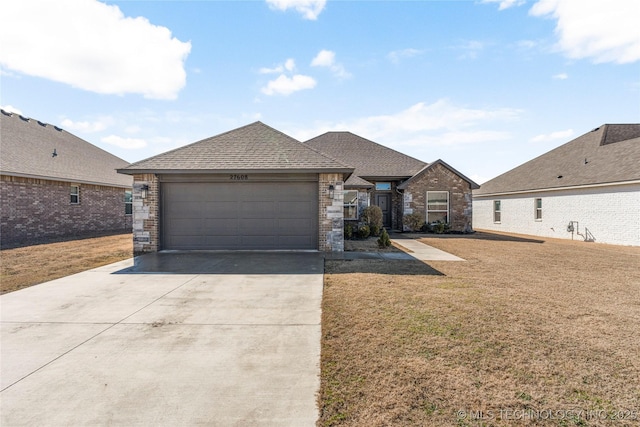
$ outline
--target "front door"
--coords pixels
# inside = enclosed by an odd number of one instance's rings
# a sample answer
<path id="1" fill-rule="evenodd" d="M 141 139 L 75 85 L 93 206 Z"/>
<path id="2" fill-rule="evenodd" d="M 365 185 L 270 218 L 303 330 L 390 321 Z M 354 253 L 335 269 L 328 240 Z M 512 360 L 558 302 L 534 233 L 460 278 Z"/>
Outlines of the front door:
<path id="1" fill-rule="evenodd" d="M 382 220 L 384 228 L 391 228 L 391 194 L 376 194 L 375 199 L 375 204 L 381 209 L 382 213 Z"/>

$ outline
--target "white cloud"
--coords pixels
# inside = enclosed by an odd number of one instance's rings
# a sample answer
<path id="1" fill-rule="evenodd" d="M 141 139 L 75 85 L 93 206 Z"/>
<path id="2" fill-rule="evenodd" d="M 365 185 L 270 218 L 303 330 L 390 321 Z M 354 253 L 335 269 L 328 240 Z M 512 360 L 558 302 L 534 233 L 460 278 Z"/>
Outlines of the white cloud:
<path id="1" fill-rule="evenodd" d="M 17 108 L 11 105 L 7 105 L 5 106 L 0 106 L 1 109 L 7 112 L 18 114 L 24 116 L 23 112 Z"/>
<path id="2" fill-rule="evenodd" d="M 85 90 L 103 94 L 118 94 L 137 93 L 153 99 L 176 99 L 178 92 L 186 85 L 186 74 L 184 62 L 191 49 L 191 42 L 183 42 L 172 36 L 171 31 L 165 27 L 153 25 L 144 17 L 125 17 L 118 7 L 95 0 L 59 0 L 55 1 L 22 0 L 3 3 L 0 19 L 0 64 L 11 70 L 64 83 Z"/>
<path id="3" fill-rule="evenodd" d="M 316 85 L 316 81 L 312 77 L 303 75 L 294 75 L 291 77 L 282 74 L 276 79 L 268 82 L 267 86 L 264 87 L 260 90 L 266 95 L 289 95 L 295 92 L 307 89 L 313 89 Z"/>
<path id="4" fill-rule="evenodd" d="M 637 0 L 580 1 L 572 0 L 539 0 L 531 9 L 529 13 L 534 16 L 543 17 L 551 17 L 557 20 L 556 31 L 559 38 L 558 48 L 565 53 L 568 57 L 577 59 L 590 58 L 597 63 L 609 62 L 620 63 L 631 63 L 640 60 L 640 33 L 638 27 L 640 20 L 640 8 Z"/>
<path id="5" fill-rule="evenodd" d="M 265 0 L 271 9 L 285 11 L 288 9 L 293 8 L 302 15 L 304 19 L 311 20 L 316 20 L 326 5 L 326 0 Z"/>
<path id="6" fill-rule="evenodd" d="M 343 65 L 335 61 L 335 52 L 328 50 L 321 50 L 311 62 L 311 66 L 318 67 L 325 67 L 330 69 L 334 75 L 340 78 L 347 78 L 351 76 L 351 74 L 345 70 Z"/>
<path id="7" fill-rule="evenodd" d="M 565 80 L 569 77 L 567 73 L 558 73 L 560 74 L 553 75 L 552 78 L 558 80 Z"/>
<path id="8" fill-rule="evenodd" d="M 142 139 L 136 138 L 125 138 L 114 135 L 109 135 L 109 136 L 101 138 L 102 142 L 126 149 L 138 149 L 146 147 L 148 145 L 146 141 Z"/>
<path id="9" fill-rule="evenodd" d="M 504 10 L 514 6 L 519 6 L 525 3 L 525 1 L 523 0 L 482 0 L 482 3 L 499 3 L 499 10 Z"/>
<path id="10" fill-rule="evenodd" d="M 430 104 L 421 102 L 397 113 L 359 118 L 344 122 L 319 124 L 313 129 L 290 131 L 291 135 L 303 141 L 328 131 L 346 130 L 403 151 L 402 147 L 409 147 L 409 151 L 423 150 L 436 146 L 456 146 L 505 140 L 511 136 L 507 131 L 486 129 L 493 122 L 508 122 L 518 119 L 523 111 L 511 108 L 470 108 L 456 105 L 445 98 Z"/>
<path id="11" fill-rule="evenodd" d="M 65 119 L 60 123 L 65 129 L 87 133 L 99 132 L 104 130 L 112 123 L 112 119 L 107 117 L 93 122 L 85 121 L 79 121 L 75 122 L 69 119 Z"/>
<path id="12" fill-rule="evenodd" d="M 530 142 L 546 142 L 558 140 L 567 140 L 574 135 L 573 129 L 569 129 L 565 130 L 552 132 L 548 134 L 542 134 L 535 136 L 530 139 Z"/>
<path id="13" fill-rule="evenodd" d="M 397 64 L 400 60 L 417 56 L 423 53 L 424 51 L 412 48 L 408 48 L 406 49 L 398 50 L 390 52 L 387 56 L 390 61 Z"/>
<path id="14" fill-rule="evenodd" d="M 262 74 L 279 74 L 284 72 L 285 70 L 291 72 L 295 70 L 295 60 L 290 58 L 286 60 L 284 64 L 279 64 L 273 68 L 264 67 L 260 68 L 259 73 Z"/>
<path id="15" fill-rule="evenodd" d="M 475 40 L 471 40 L 462 44 L 454 47 L 465 52 L 459 56 L 459 59 L 477 59 L 478 55 L 485 47 L 485 43 Z"/>

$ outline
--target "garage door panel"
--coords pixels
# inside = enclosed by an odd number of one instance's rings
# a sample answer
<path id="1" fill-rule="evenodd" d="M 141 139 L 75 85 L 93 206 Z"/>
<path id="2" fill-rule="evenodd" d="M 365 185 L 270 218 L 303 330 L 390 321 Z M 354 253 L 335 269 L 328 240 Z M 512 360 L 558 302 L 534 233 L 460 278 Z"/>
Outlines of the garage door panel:
<path id="1" fill-rule="evenodd" d="M 209 218 L 237 218 L 239 210 L 239 206 L 238 202 L 234 201 L 212 201 L 210 202 L 202 202 L 202 212 L 199 214 Z"/>
<path id="2" fill-rule="evenodd" d="M 212 218 L 207 218 L 202 221 L 202 225 L 201 229 L 203 234 L 207 235 L 228 236 L 236 236 L 239 231 L 239 223 L 237 218 L 222 218 L 218 219 Z"/>
<path id="3" fill-rule="evenodd" d="M 249 183 L 201 182 L 174 182 L 162 183 L 162 222 L 163 249 L 317 249 L 318 233 L 318 182 L 271 182 Z"/>

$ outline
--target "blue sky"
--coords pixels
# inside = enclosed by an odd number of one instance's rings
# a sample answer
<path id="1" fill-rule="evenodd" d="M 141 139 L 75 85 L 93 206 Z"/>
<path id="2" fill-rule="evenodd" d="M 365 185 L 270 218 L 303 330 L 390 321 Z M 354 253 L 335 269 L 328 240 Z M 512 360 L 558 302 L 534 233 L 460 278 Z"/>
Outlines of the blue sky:
<path id="1" fill-rule="evenodd" d="M 636 0 L 591 0 L 379 1 L 285 0 L 243 1 L 171 1 L 24 0 L 4 3 L 0 24 L 0 106 L 60 127 L 128 161 L 136 161 L 259 120 L 302 141 L 330 130 L 347 130 L 428 162 L 441 158 L 479 184 L 605 123 L 640 123 L 640 3 Z"/>

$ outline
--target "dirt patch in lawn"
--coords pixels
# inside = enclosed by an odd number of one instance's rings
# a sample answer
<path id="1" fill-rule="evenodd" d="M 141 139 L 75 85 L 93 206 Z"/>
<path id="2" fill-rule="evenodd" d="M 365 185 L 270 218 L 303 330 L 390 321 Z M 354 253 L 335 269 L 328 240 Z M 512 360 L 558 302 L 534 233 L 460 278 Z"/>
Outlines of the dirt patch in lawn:
<path id="1" fill-rule="evenodd" d="M 322 367 L 319 425 L 372 426 L 406 425 L 422 426 L 555 425 L 559 426 L 640 425 L 640 248 L 484 233 L 469 235 L 421 238 L 423 242 L 466 259 L 462 262 L 383 261 L 379 260 L 327 261 L 323 302 Z"/>
<path id="2" fill-rule="evenodd" d="M 358 252 L 400 252 L 401 250 L 393 245 L 385 248 L 381 248 L 377 243 L 378 237 L 370 237 L 365 239 L 344 240 L 344 250 L 349 252 L 353 251 Z"/>
<path id="3" fill-rule="evenodd" d="M 133 257 L 132 234 L 121 234 L 101 237 L 57 242 L 10 249 L 4 249 L 0 251 L 0 289 L 2 294 L 87 270 Z"/>

